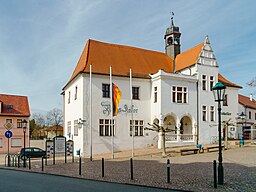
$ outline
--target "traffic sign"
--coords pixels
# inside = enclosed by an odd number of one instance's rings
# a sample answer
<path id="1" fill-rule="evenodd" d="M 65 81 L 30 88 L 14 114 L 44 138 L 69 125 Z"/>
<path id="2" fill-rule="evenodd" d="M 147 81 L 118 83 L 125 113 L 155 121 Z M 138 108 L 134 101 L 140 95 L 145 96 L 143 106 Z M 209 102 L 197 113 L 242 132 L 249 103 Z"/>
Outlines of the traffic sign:
<path id="1" fill-rule="evenodd" d="M 6 139 L 7 138 L 11 138 L 12 136 L 12 132 L 10 131 L 6 131 L 5 134 Z"/>
<path id="2" fill-rule="evenodd" d="M 11 130 L 12 129 L 14 125 L 12 123 L 8 122 L 7 121 L 4 125 L 4 126 L 7 130 Z"/>

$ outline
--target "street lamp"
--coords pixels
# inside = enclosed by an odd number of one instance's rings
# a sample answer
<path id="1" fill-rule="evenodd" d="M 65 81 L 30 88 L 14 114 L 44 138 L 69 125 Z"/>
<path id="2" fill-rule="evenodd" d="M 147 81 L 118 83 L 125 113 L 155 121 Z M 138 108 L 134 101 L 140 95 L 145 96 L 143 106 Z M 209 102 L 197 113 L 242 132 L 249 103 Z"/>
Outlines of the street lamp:
<path id="1" fill-rule="evenodd" d="M 24 120 L 22 120 L 22 125 L 24 136 L 24 153 L 23 158 L 24 156 L 23 162 L 23 166 L 25 169 L 26 165 L 26 160 L 25 162 L 26 158 L 26 154 L 25 156 L 26 150 L 26 144 L 25 146 L 26 142 L 25 144 L 26 136 L 25 137 L 26 134 L 27 122 L 24 118 Z"/>
<path id="2" fill-rule="evenodd" d="M 246 115 L 242 112 L 239 116 L 239 119 L 243 120 L 242 121 L 242 137 L 240 141 L 240 146 L 243 146 L 244 144 L 244 124 L 246 119 Z"/>
<path id="3" fill-rule="evenodd" d="M 223 185 L 224 181 L 224 169 L 222 163 L 222 151 L 221 134 L 221 101 L 223 101 L 224 100 L 225 92 L 226 87 L 220 82 L 219 82 L 212 88 L 213 92 L 215 101 L 218 102 L 218 122 L 219 146 L 219 155 L 218 159 L 219 163 L 218 168 L 218 184 Z"/>

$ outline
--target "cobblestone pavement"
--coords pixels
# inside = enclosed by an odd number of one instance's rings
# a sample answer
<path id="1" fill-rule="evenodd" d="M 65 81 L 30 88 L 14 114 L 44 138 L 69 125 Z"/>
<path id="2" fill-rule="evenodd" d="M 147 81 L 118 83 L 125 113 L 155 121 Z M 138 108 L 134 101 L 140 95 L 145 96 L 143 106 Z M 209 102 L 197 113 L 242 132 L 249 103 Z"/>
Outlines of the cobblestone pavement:
<path id="1" fill-rule="evenodd" d="M 55 165 L 52 165 L 52 160 L 48 160 L 48 165 L 44 167 L 44 173 L 55 174 L 88 179 L 101 180 L 120 183 L 125 183 L 175 189 L 194 191 L 238 191 L 247 191 L 251 192 L 256 191 L 256 145 L 252 145 L 241 148 L 235 148 L 223 151 L 224 175 L 224 185 L 220 186 L 219 184 L 216 190 L 213 186 L 213 160 L 218 160 L 218 151 L 214 152 L 180 156 L 174 156 L 173 148 L 169 148 L 168 151 L 169 157 L 163 158 L 159 150 L 152 148 L 141 150 L 136 150 L 133 163 L 134 165 L 134 180 L 130 180 L 130 151 L 115 154 L 116 159 L 111 159 L 111 154 L 103 155 L 94 156 L 93 162 L 86 158 L 82 159 L 82 166 L 81 177 L 79 174 L 79 168 L 78 159 L 76 158 L 74 164 L 69 157 L 66 165 L 63 158 L 58 160 Z M 13 167 L 10 169 L 17 169 L 27 171 L 42 172 L 41 161 L 33 159 L 31 171 L 27 168 L 17 168 Z M 166 183 L 166 162 L 169 158 L 171 162 L 171 183 Z M 105 173 L 104 177 L 101 176 L 102 157 L 105 157 Z M 0 156 L 0 165 L 3 161 L 3 156 Z"/>

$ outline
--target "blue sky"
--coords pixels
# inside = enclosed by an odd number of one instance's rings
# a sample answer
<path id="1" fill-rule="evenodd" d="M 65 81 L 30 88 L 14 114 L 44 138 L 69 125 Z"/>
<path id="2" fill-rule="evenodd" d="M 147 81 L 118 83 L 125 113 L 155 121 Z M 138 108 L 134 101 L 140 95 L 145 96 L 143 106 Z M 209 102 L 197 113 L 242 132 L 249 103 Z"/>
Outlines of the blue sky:
<path id="1" fill-rule="evenodd" d="M 0 67 L 1 71 L 0 86 L 0 93 L 24 95 L 28 96 L 32 113 L 40 111 L 48 111 L 55 107 L 62 108 L 62 98 L 60 94 L 63 87 L 70 77 L 74 69 L 86 42 L 89 38 L 101 41 L 132 46 L 164 52 L 164 36 L 166 29 L 170 24 L 171 10 L 175 13 L 174 19 L 175 25 L 179 26 L 182 34 L 181 40 L 182 52 L 202 42 L 207 34 L 208 35 L 220 68 L 220 72 L 229 80 L 244 87 L 239 93 L 246 95 L 255 90 L 249 89 L 245 84 L 256 76 L 256 10 L 256 0 L 228 0 L 224 1 L 216 0 L 207 1 L 197 0 L 69 0 L 0 0 Z"/>

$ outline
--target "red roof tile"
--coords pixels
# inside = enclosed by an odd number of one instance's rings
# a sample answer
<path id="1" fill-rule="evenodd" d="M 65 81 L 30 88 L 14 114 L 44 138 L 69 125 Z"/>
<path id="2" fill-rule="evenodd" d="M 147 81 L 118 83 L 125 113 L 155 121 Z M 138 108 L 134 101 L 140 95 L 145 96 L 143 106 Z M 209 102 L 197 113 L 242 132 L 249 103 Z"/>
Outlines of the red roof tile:
<path id="1" fill-rule="evenodd" d="M 239 88 L 243 88 L 242 87 L 233 83 L 229 81 L 225 78 L 219 73 L 218 76 L 218 81 L 219 81 L 225 85 L 226 86 Z"/>
<path id="2" fill-rule="evenodd" d="M 2 102 L 2 109 L 0 113 L 0 116 L 24 116 L 29 117 L 30 115 L 30 111 L 28 102 L 28 98 L 26 96 L 8 95 L 4 94 L 0 94 L 0 99 Z M 9 108 L 8 106 L 9 104 Z"/>
<path id="3" fill-rule="evenodd" d="M 202 43 L 188 50 L 177 55 L 175 62 L 176 66 L 176 71 L 178 71 L 184 69 L 193 65 L 196 64 L 200 54 L 204 45 L 204 43 Z"/>
<path id="4" fill-rule="evenodd" d="M 164 53 L 148 50 L 127 46 L 122 45 L 112 44 L 101 42 L 89 39 L 87 42 L 85 47 L 75 69 L 68 83 L 74 79 L 79 73 L 89 73 L 89 65 L 92 64 L 93 68 L 92 73 L 99 74 L 104 74 L 108 75 L 110 70 L 110 66 L 112 66 L 112 74 L 118 76 L 124 76 L 128 77 L 130 68 L 132 68 L 133 73 L 133 77 L 146 78 L 150 78 L 148 74 L 153 74 L 158 72 L 158 70 L 162 69 L 167 72 L 173 72 L 173 60 L 169 56 Z"/>
<path id="5" fill-rule="evenodd" d="M 250 98 L 243 95 L 238 94 L 240 95 L 238 95 L 238 100 L 240 104 L 246 107 L 253 108 L 251 109 L 256 109 L 256 101 L 253 99 L 251 102 Z"/>

